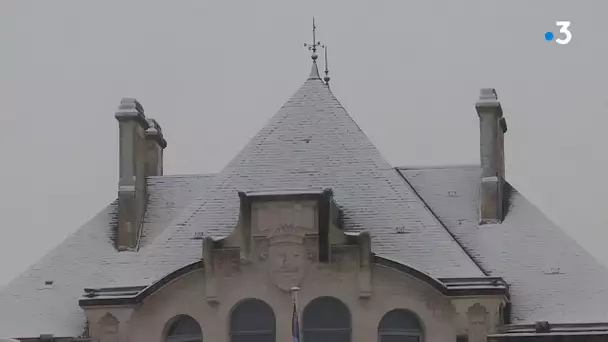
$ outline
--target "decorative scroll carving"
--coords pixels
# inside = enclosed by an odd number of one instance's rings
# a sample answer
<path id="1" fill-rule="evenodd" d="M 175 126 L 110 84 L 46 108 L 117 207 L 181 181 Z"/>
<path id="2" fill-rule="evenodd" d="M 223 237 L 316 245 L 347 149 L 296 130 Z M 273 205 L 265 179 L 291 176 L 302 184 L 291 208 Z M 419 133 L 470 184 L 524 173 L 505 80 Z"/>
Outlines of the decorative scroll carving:
<path id="1" fill-rule="evenodd" d="M 483 305 L 477 303 L 469 308 L 468 313 L 468 320 L 469 324 L 468 329 L 469 342 L 485 342 L 487 334 L 487 317 L 488 313 L 486 309 Z"/>
<path id="2" fill-rule="evenodd" d="M 278 234 L 282 234 L 280 230 L 289 229 L 303 231 L 307 233 L 316 233 L 316 219 L 317 213 L 315 201 L 304 201 L 300 202 L 288 201 L 275 201 L 270 203 L 256 203 L 252 204 L 252 234 L 255 236 L 272 236 Z"/>
<path id="3" fill-rule="evenodd" d="M 274 228 L 266 228 L 265 231 L 268 237 L 273 238 L 277 238 L 281 236 L 290 235 L 295 235 L 299 236 L 303 238 L 305 234 L 310 232 L 313 229 L 301 226 L 290 223 L 286 223 Z"/>
<path id="4" fill-rule="evenodd" d="M 262 238 L 256 237 L 254 240 L 256 248 L 256 252 L 258 259 L 258 260 L 263 261 L 267 259 L 269 254 L 269 240 L 266 238 Z"/>
<path id="5" fill-rule="evenodd" d="M 317 260 L 318 254 L 318 237 L 309 235 L 304 238 L 304 244 L 306 248 L 307 256 L 309 260 L 313 261 Z"/>
<path id="6" fill-rule="evenodd" d="M 229 277 L 234 275 L 240 271 L 240 248 L 230 248 L 228 249 L 221 249 L 215 250 L 213 258 L 214 262 L 214 270 L 216 270 L 216 275 L 223 277 Z"/>

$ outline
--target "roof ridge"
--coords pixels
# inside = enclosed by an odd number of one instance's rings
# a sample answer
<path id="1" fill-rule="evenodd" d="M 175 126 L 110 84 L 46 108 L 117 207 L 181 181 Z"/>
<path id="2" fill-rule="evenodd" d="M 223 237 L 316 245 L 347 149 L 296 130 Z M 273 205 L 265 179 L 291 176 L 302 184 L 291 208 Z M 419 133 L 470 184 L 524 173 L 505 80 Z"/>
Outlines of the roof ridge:
<path id="1" fill-rule="evenodd" d="M 462 250 L 480 270 L 485 276 L 490 276 L 489 272 L 486 271 L 481 264 L 472 254 L 462 243 L 456 236 L 443 222 L 436 214 L 433 210 L 413 186 L 401 172 L 395 167 L 396 171 L 412 191 L 424 205 L 427 210 L 437 221 L 460 247 Z"/>

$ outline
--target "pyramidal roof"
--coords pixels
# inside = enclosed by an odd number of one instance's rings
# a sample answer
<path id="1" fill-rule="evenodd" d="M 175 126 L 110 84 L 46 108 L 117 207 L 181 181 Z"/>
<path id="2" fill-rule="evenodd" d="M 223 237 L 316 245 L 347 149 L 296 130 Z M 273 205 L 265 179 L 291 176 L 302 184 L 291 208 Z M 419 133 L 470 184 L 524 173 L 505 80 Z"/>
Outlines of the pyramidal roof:
<path id="1" fill-rule="evenodd" d="M 485 275 L 428 209 L 401 175 L 389 165 L 321 79 L 314 60 L 311 74 L 300 88 L 250 141 L 246 146 L 214 179 L 213 183 L 154 243 L 145 260 L 157 267 L 177 251 L 192 262 L 200 259 L 200 240 L 193 240 L 192 236 L 198 231 L 215 238 L 228 236 L 237 226 L 239 211 L 238 191 L 271 191 L 332 188 L 337 203 L 344 212 L 344 230 L 349 231 L 369 231 L 372 237 L 373 253 L 409 265 L 436 277 L 472 277 Z M 150 275 L 144 278 L 152 278 L 159 275 Z M 166 266 L 178 267 L 184 264 Z"/>

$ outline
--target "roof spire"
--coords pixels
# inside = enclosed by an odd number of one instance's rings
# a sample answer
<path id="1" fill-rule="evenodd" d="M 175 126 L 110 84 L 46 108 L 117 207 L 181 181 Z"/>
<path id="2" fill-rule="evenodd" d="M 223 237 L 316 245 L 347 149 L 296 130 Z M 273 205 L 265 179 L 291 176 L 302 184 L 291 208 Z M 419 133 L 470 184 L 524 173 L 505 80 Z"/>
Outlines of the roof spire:
<path id="1" fill-rule="evenodd" d="M 325 67 L 324 74 L 325 72 L 325 75 L 323 79 L 326 83 L 327 84 L 329 84 L 330 78 L 328 74 L 329 73 L 328 66 L 328 62 L 327 53 L 328 47 L 329 46 L 325 45 L 320 46 L 324 49 Z"/>
<path id="2" fill-rule="evenodd" d="M 316 52 L 317 51 L 317 47 L 321 45 L 320 41 L 316 41 L 316 29 L 314 17 L 313 16 L 312 29 L 312 35 L 313 37 L 312 44 L 304 43 L 304 46 L 308 48 L 312 52 L 311 57 L 313 61 L 313 63 L 311 71 L 309 78 L 313 78 L 317 79 L 320 78 L 318 70 L 316 63 L 318 56 Z"/>

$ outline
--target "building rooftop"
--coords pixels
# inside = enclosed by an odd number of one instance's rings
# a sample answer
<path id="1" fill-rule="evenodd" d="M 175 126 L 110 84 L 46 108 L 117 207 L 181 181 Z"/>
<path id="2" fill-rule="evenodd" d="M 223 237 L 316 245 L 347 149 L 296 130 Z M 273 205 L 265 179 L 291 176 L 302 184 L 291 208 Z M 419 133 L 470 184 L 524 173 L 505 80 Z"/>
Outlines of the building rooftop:
<path id="1" fill-rule="evenodd" d="M 372 252 L 379 256 L 412 267 L 438 279 L 460 278 L 503 277 L 509 285 L 513 303 L 512 316 L 513 323 L 531 323 L 541 319 L 559 323 L 598 322 L 608 321 L 608 305 L 608 271 L 507 183 L 505 215 L 503 223 L 478 225 L 478 200 L 481 166 L 468 166 L 433 168 L 396 168 L 388 164 L 319 76 L 317 65 L 313 62 L 311 74 L 305 82 L 246 146 L 220 173 L 212 175 L 157 176 L 146 179 L 149 198 L 138 250 L 118 252 L 115 247 L 116 203 L 112 203 L 41 260 L 7 285 L 0 294 L 0 331 L 7 336 L 28 337 L 51 333 L 55 336 L 81 336 L 85 327 L 85 317 L 78 303 L 85 288 L 147 286 L 170 272 L 201 259 L 201 239 L 204 235 L 219 238 L 229 235 L 237 224 L 239 209 L 239 192 L 279 192 L 291 189 L 332 189 L 335 201 L 343 213 L 343 229 L 348 232 L 368 231 L 372 238 Z"/>

